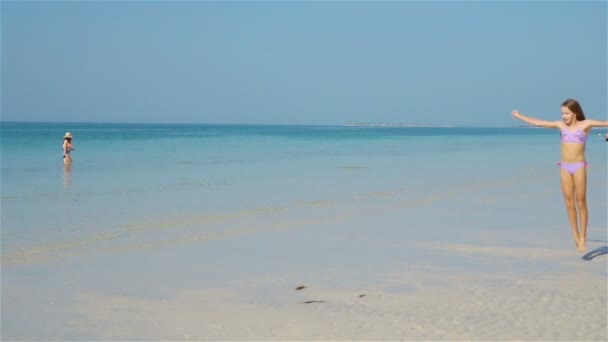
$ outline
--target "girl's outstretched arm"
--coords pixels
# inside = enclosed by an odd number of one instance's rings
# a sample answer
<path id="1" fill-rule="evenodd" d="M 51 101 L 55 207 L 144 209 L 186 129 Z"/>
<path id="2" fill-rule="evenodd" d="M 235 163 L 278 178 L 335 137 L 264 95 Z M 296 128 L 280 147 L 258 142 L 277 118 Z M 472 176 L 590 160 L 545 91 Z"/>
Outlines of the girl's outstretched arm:
<path id="1" fill-rule="evenodd" d="M 517 110 L 513 110 L 512 113 L 513 117 L 532 125 L 547 128 L 560 128 L 560 121 L 546 121 L 524 116 L 524 115 L 519 114 L 521 113 Z"/>
<path id="2" fill-rule="evenodd" d="M 588 119 L 584 121 L 590 126 L 588 127 L 608 127 L 608 121 L 590 120 Z"/>

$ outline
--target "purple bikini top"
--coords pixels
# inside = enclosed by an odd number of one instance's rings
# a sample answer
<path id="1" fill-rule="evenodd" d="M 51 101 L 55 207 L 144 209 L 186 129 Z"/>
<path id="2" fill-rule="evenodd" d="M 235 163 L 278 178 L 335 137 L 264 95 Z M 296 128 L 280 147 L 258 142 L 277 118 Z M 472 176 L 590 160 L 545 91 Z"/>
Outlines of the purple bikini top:
<path id="1" fill-rule="evenodd" d="M 561 142 L 574 143 L 578 143 L 585 144 L 586 142 L 587 137 L 585 133 L 580 129 L 576 129 L 576 130 L 572 132 L 566 129 L 561 129 Z"/>

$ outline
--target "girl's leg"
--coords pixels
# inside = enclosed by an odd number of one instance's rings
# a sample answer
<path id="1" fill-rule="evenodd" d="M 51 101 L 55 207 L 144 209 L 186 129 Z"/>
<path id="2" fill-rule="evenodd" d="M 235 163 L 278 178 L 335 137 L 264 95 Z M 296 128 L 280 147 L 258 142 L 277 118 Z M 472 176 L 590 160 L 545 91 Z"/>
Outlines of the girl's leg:
<path id="1" fill-rule="evenodd" d="M 568 173 L 567 171 L 562 168 L 560 168 L 561 187 L 564 198 L 571 229 L 575 243 L 578 249 L 580 240 L 577 223 L 577 214 L 574 199 L 574 183 L 573 176 Z"/>
<path id="2" fill-rule="evenodd" d="M 573 174 L 574 189 L 580 222 L 580 231 L 577 250 L 581 252 L 586 251 L 586 236 L 588 220 L 588 212 L 586 200 L 586 190 L 587 176 L 585 167 L 581 167 Z"/>

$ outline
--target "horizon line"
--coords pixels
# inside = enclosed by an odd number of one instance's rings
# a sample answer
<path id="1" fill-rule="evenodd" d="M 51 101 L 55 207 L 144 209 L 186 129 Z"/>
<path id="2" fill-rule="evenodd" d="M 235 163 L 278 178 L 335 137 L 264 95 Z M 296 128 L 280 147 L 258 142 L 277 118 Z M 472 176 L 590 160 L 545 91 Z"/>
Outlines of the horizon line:
<path id="1" fill-rule="evenodd" d="M 112 125 L 120 124 L 127 125 L 191 125 L 224 126 L 307 126 L 330 127 L 362 127 L 385 128 L 543 128 L 529 125 L 482 125 L 460 124 L 416 124 L 394 123 L 358 123 L 336 124 L 297 124 L 275 123 L 204 123 L 200 122 L 196 123 L 190 122 L 113 122 L 109 121 L 105 122 L 97 121 L 26 121 L 4 120 L 0 120 L 0 124 L 10 123 L 13 124 L 88 124 L 103 125 L 103 124 Z"/>

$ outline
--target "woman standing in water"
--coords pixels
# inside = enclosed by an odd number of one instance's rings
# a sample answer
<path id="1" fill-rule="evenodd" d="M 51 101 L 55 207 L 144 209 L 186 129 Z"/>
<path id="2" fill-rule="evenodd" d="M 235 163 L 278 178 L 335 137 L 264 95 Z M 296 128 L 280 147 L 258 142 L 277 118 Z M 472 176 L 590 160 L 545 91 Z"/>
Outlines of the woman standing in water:
<path id="1" fill-rule="evenodd" d="M 70 132 L 66 132 L 64 136 L 63 143 L 63 158 L 64 164 L 70 164 L 72 161 L 71 153 L 70 153 L 72 149 L 73 151 L 72 142 L 72 136 Z"/>
<path id="2" fill-rule="evenodd" d="M 560 168 L 561 187 L 574 240 L 578 251 L 582 252 L 586 250 L 586 235 L 588 220 L 588 213 L 586 201 L 586 190 L 587 180 L 585 152 L 586 139 L 592 127 L 608 127 L 608 121 L 587 120 L 580 105 L 575 99 L 567 99 L 561 105 L 561 121 L 545 121 L 521 115 L 518 110 L 512 110 L 512 116 L 529 124 L 541 127 L 559 129 L 561 133 L 561 160 L 558 164 Z M 580 218 L 580 231 L 579 231 L 577 218 Z"/>

